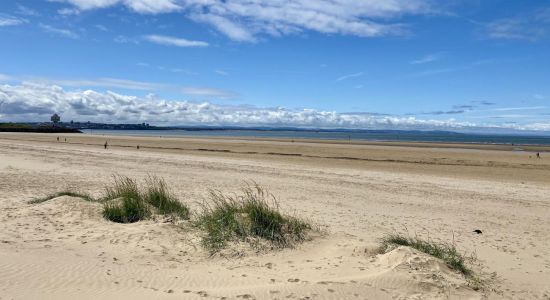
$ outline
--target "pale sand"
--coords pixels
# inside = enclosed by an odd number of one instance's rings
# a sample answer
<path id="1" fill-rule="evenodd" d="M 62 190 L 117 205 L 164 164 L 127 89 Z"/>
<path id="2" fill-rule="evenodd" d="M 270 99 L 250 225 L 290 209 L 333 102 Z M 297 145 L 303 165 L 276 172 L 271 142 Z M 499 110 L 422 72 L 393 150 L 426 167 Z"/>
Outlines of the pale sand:
<path id="1" fill-rule="evenodd" d="M 347 145 L 343 143 L 326 143 L 186 138 L 102 137 L 80 135 L 60 135 L 70 143 L 55 143 L 55 135 L 2 133 L 0 139 L 0 299 L 93 299 L 104 298 L 149 299 L 225 298 L 366 299 L 502 299 L 550 299 L 550 154 L 542 153 L 543 159 L 528 158 L 532 153 L 512 151 L 508 146 L 405 144 Z M 196 210 L 211 188 L 229 192 L 237 191 L 243 180 L 254 180 L 277 195 L 285 211 L 310 219 L 326 228 L 328 234 L 291 249 L 256 254 L 247 250 L 244 257 L 210 257 L 200 245 L 199 232 L 192 228 L 159 221 L 146 221 L 127 225 L 111 223 L 101 218 L 101 206 L 74 198 L 62 197 L 40 204 L 27 204 L 28 200 L 68 188 L 88 191 L 98 197 L 114 172 L 142 179 L 149 174 L 163 176 L 181 200 Z M 487 291 L 477 292 L 470 289 L 463 278 L 432 258 L 403 247 L 378 257 L 368 253 L 386 233 L 406 232 L 435 240 L 452 241 L 464 252 L 475 252 L 484 274 L 497 273 Z M 107 138 L 111 146 L 105 151 L 102 146 Z M 471 233 L 475 229 L 483 230 L 482 236 Z"/>

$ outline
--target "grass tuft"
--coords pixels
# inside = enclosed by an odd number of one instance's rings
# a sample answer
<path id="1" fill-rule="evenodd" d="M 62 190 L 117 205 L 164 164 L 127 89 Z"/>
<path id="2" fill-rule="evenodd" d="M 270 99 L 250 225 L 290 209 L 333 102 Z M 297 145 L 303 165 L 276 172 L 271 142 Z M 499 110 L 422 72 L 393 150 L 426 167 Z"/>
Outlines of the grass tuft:
<path id="1" fill-rule="evenodd" d="M 119 198 L 136 199 L 141 199 L 141 197 L 137 181 L 131 178 L 124 176 L 113 175 L 113 181 L 114 181 L 113 185 L 105 188 L 105 195 L 103 198 L 104 201 L 111 200 Z"/>
<path id="2" fill-rule="evenodd" d="M 175 215 L 182 219 L 189 219 L 189 211 L 188 207 L 177 200 L 170 191 L 167 186 L 165 182 L 162 178 L 154 177 L 149 177 L 146 181 L 146 189 L 143 194 L 144 201 L 148 203 L 157 209 L 160 214 L 167 215 Z"/>
<path id="3" fill-rule="evenodd" d="M 218 191 L 210 191 L 210 201 L 203 205 L 203 211 L 196 221 L 196 225 L 203 229 L 206 233 L 202 240 L 204 246 L 214 252 L 224 248 L 228 241 L 236 239 L 245 240 L 250 237 L 264 239 L 279 247 L 286 247 L 295 242 L 303 241 L 306 237 L 306 232 L 313 227 L 308 223 L 293 217 L 281 214 L 275 197 L 257 184 L 244 186 L 242 195 L 226 195 Z"/>
<path id="4" fill-rule="evenodd" d="M 103 212 L 103 216 L 107 219 L 114 222 L 121 223 L 133 223 L 150 217 L 151 213 L 148 206 L 146 204 L 141 198 L 134 198 L 124 197 L 119 200 L 121 201 L 113 200 L 105 202 Z"/>
<path id="5" fill-rule="evenodd" d="M 382 251 L 386 252 L 396 246 L 407 246 L 432 256 L 440 259 L 445 262 L 450 269 L 460 272 L 467 278 L 473 278 L 474 273 L 466 264 L 466 257 L 456 249 L 455 245 L 446 243 L 438 243 L 431 241 L 421 239 L 417 237 L 413 238 L 397 234 L 386 236 L 382 241 Z"/>
<path id="6" fill-rule="evenodd" d="M 114 176 L 114 184 L 105 189 L 105 195 L 103 199 L 105 201 L 103 214 L 106 219 L 116 222 L 123 223 L 133 223 L 151 217 L 152 214 L 149 206 L 154 207 L 159 214 L 168 215 L 174 215 L 182 219 L 189 219 L 189 209 L 185 205 L 178 201 L 168 188 L 164 180 L 157 177 L 150 177 L 145 181 L 145 185 L 140 187 L 137 181 L 131 178 L 122 176 Z M 110 201 L 115 199 L 120 199 L 120 201 Z"/>
<path id="7" fill-rule="evenodd" d="M 84 193 L 77 192 L 71 191 L 61 191 L 63 192 L 58 192 L 41 198 L 37 198 L 32 200 L 27 203 L 32 204 L 36 204 L 51 200 L 52 199 L 57 198 L 63 196 L 67 196 L 80 198 L 84 200 L 92 202 L 96 201 L 93 197 L 88 194 Z"/>

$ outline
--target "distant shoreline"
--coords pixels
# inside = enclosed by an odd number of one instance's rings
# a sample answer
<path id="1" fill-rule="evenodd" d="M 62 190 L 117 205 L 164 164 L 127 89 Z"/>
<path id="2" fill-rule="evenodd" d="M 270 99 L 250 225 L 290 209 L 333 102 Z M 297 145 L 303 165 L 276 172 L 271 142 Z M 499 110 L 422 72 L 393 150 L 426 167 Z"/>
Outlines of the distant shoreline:
<path id="1" fill-rule="evenodd" d="M 0 132 L 15 132 L 26 133 L 24 132 L 33 133 L 81 133 L 83 132 L 77 129 L 59 127 L 55 127 L 29 128 L 20 127 L 8 128 L 1 128 L 0 126 Z"/>

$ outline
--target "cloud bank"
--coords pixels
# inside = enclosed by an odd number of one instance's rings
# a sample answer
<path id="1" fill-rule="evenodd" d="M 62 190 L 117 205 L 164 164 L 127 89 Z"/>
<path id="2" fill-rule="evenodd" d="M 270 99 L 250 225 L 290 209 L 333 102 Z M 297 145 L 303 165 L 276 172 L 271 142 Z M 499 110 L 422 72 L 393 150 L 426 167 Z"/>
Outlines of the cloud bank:
<path id="1" fill-rule="evenodd" d="M 454 121 L 453 119 L 441 120 L 419 119 L 412 116 L 394 116 L 359 113 L 341 113 L 309 109 L 293 110 L 282 108 L 261 108 L 249 106 L 227 105 L 217 105 L 206 102 L 175 101 L 160 99 L 152 95 L 145 97 L 128 96 L 112 92 L 97 92 L 92 90 L 78 91 L 69 91 L 55 85 L 32 83 L 24 83 L 17 85 L 0 85 L 0 121 L 47 121 L 52 113 L 60 113 L 64 120 L 71 120 L 99 122 L 145 122 L 162 125 L 208 125 L 261 126 L 286 126 L 318 128 L 383 129 L 430 129 L 449 130 L 472 129 L 483 127 L 523 130 L 543 130 L 550 131 L 550 123 L 488 125 Z"/>

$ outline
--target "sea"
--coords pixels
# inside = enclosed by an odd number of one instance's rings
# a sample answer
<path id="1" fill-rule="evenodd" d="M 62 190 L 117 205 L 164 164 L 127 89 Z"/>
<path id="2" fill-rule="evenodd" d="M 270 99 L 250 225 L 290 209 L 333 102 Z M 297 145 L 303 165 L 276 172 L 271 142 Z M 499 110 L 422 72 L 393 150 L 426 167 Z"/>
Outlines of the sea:
<path id="1" fill-rule="evenodd" d="M 442 131 L 409 131 L 377 130 L 355 131 L 303 130 L 235 130 L 231 129 L 221 130 L 186 130 L 182 129 L 160 130 L 117 130 L 83 129 L 84 134 L 99 135 L 153 136 L 168 137 L 219 137 L 260 138 L 311 139 L 334 140 L 363 141 L 387 141 L 420 142 L 459 143 L 488 144 L 527 145 L 550 145 L 550 136 L 505 134 L 490 134 L 462 133 Z"/>

